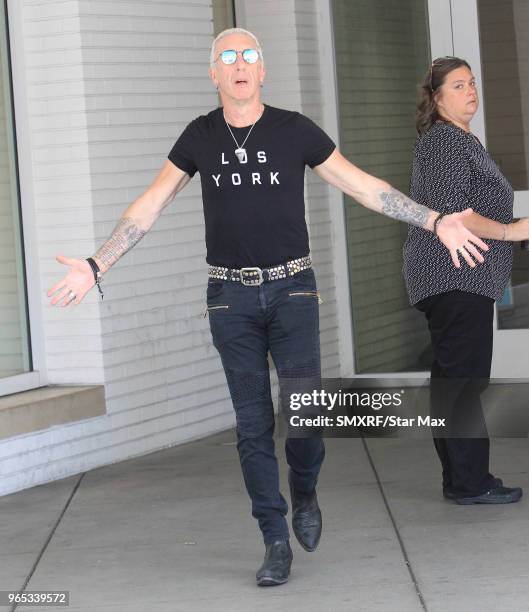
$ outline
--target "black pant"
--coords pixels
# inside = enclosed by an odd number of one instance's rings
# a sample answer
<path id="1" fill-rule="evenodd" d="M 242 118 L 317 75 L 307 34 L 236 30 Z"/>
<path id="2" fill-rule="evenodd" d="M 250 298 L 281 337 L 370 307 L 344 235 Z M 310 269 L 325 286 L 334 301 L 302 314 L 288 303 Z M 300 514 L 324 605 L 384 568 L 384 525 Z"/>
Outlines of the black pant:
<path id="1" fill-rule="evenodd" d="M 493 312 L 494 302 L 491 298 L 462 291 L 451 291 L 426 298 L 417 304 L 417 308 L 425 313 L 429 326 L 434 356 L 431 372 L 431 399 L 432 413 L 441 413 L 448 417 L 449 425 L 456 436 L 469 429 L 475 437 L 434 437 L 434 443 L 443 468 L 443 486 L 458 496 L 480 495 L 493 485 L 494 480 L 489 471 L 489 456 L 490 444 L 483 416 L 480 395 L 489 382 L 492 355 L 493 335 Z"/>
<path id="2" fill-rule="evenodd" d="M 311 382 L 321 380 L 318 294 L 313 270 L 309 269 L 287 278 L 265 283 L 259 286 L 245 286 L 240 283 L 210 279 L 207 292 L 210 326 L 214 344 L 221 356 L 236 416 L 237 430 L 237 446 L 246 487 L 252 502 L 252 514 L 258 521 L 266 545 L 278 539 L 289 539 L 289 532 L 286 517 L 288 507 L 279 487 L 279 471 L 273 436 L 274 428 L 274 414 L 270 383 L 268 356 L 270 351 L 276 367 L 281 390 L 293 387 L 292 381 Z M 290 468 L 293 487 L 301 493 L 310 493 L 316 485 L 325 450 L 323 439 L 316 437 L 295 438 L 287 437 L 285 444 L 287 462 Z"/>

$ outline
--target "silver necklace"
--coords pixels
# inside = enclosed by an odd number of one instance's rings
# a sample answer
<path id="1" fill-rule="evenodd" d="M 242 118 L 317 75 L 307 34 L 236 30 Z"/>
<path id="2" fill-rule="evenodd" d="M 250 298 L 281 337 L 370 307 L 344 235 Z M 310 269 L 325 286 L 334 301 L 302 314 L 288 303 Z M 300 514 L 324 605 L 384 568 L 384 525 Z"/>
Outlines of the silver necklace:
<path id="1" fill-rule="evenodd" d="M 250 134 L 258 120 L 260 119 L 264 111 L 264 104 L 259 116 L 256 120 L 251 126 L 244 140 L 240 146 L 237 141 L 223 113 L 223 115 L 227 127 L 237 147 L 234 152 L 240 163 L 247 163 L 247 152 L 244 146 Z"/>

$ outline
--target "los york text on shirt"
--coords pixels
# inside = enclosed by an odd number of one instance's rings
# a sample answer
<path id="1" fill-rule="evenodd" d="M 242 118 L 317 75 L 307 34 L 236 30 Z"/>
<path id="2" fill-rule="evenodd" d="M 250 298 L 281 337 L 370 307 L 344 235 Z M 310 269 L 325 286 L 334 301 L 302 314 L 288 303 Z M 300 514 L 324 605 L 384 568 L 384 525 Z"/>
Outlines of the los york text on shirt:
<path id="1" fill-rule="evenodd" d="M 252 185 L 262 185 L 264 181 L 268 181 L 272 185 L 279 185 L 279 171 L 270 171 L 265 173 L 257 172 L 253 172 L 242 174 L 239 172 L 232 172 L 229 176 L 233 185 L 237 186 L 242 185 L 244 179 L 251 182 Z M 258 164 L 266 164 L 267 160 L 266 151 L 257 151 L 256 160 Z M 220 187 L 221 181 L 226 175 L 221 173 L 211 175 L 214 182 L 217 187 Z M 230 165 L 230 160 L 226 158 L 226 153 L 222 152 L 221 157 L 221 165 Z M 243 160 L 238 160 L 239 165 L 244 165 L 248 163 L 248 159 L 247 157 Z"/>

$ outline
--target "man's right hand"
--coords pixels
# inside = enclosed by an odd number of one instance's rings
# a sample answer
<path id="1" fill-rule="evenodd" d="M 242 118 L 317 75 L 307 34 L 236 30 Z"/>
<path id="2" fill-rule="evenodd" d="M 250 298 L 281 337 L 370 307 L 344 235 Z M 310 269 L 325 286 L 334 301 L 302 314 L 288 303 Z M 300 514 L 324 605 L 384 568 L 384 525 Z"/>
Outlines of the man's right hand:
<path id="1" fill-rule="evenodd" d="M 113 231 L 111 236 L 98 250 L 93 257 L 102 272 L 105 272 L 128 251 L 135 246 L 152 226 L 165 206 L 171 202 L 175 196 L 190 180 L 190 176 L 184 171 L 176 167 L 171 161 L 166 160 L 157 176 L 147 190 L 126 209 Z M 70 267 L 65 277 L 47 292 L 48 297 L 53 296 L 50 304 L 54 305 L 60 302 L 62 307 L 72 304 L 78 305 L 87 293 L 95 284 L 95 278 L 89 263 L 83 259 L 74 259 L 61 256 L 56 256 L 57 262 Z"/>
<path id="2" fill-rule="evenodd" d="M 69 267 L 67 274 L 61 280 L 48 290 L 47 295 L 49 297 L 53 296 L 50 304 L 55 305 L 60 302 L 63 308 L 71 304 L 79 304 L 87 293 L 95 284 L 94 274 L 90 265 L 85 259 L 76 259 L 68 258 L 60 255 L 55 258 L 58 262 Z"/>

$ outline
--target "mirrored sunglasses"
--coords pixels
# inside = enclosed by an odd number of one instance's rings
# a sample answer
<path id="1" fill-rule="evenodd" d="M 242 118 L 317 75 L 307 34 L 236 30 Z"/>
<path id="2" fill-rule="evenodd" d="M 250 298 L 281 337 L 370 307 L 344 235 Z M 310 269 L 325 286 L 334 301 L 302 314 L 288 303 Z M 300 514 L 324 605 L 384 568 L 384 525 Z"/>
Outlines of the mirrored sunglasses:
<path id="1" fill-rule="evenodd" d="M 223 63 L 227 65 L 230 65 L 235 63 L 237 59 L 237 55 L 240 53 L 244 61 L 249 64 L 253 64 L 257 62 L 259 58 L 259 53 L 257 50 L 249 48 L 251 49 L 244 49 L 243 51 L 229 50 L 225 50 L 220 53 L 217 57 L 218 60 L 220 58 Z"/>

